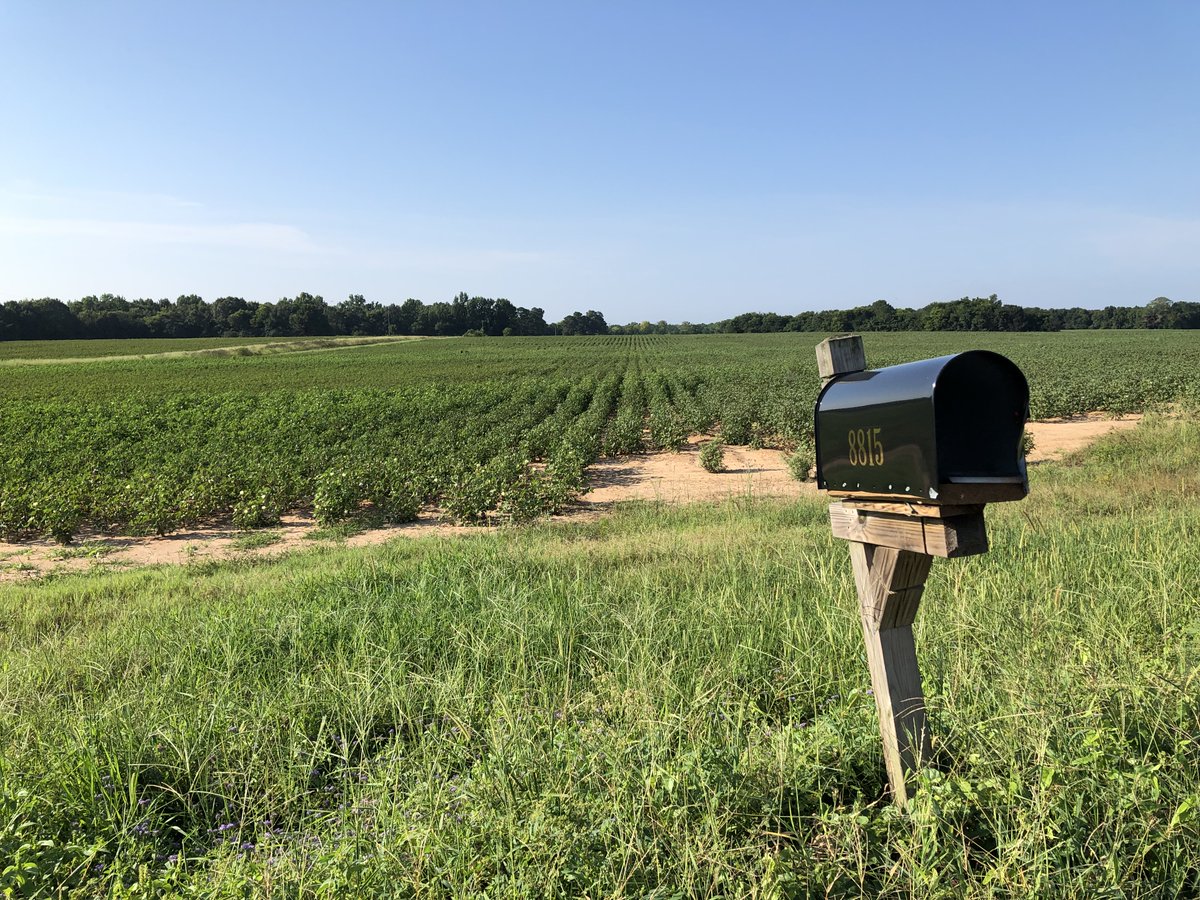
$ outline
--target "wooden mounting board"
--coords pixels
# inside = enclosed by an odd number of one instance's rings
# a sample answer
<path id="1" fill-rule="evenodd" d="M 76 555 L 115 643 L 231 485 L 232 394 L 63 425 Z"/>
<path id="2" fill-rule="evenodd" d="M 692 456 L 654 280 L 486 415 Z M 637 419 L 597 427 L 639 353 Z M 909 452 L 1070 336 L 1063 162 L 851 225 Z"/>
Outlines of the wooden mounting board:
<path id="1" fill-rule="evenodd" d="M 986 529 L 982 511 L 942 518 L 885 513 L 859 509 L 836 503 L 830 506 L 830 519 L 834 536 L 845 540 L 945 558 L 955 558 L 983 553 L 988 549 Z"/>
<path id="2" fill-rule="evenodd" d="M 898 515 L 935 518 L 946 518 L 982 512 L 984 508 L 983 504 L 960 505 L 936 505 L 919 502 L 904 502 L 865 500 L 842 500 L 841 506 L 869 512 L 877 512 Z"/>

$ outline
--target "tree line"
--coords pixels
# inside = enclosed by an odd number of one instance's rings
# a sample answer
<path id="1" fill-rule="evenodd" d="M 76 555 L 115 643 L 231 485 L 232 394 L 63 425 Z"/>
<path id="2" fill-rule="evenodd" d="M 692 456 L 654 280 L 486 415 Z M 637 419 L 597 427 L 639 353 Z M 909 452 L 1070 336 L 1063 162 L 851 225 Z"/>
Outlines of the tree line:
<path id="1" fill-rule="evenodd" d="M 1052 309 L 1006 305 L 995 296 L 932 303 L 919 309 L 897 308 L 883 300 L 846 310 L 805 311 L 794 314 L 749 312 L 713 323 L 646 321 L 609 326 L 600 311 L 573 312 L 558 322 L 546 323 L 544 309 L 520 307 L 503 298 L 493 299 L 459 293 L 452 301 L 427 303 L 411 298 L 397 305 L 372 302 L 357 294 L 331 306 L 319 295 L 304 293 L 271 303 L 224 296 L 208 303 L 197 295 L 184 295 L 175 300 L 135 299 L 107 294 L 66 302 L 50 298 L 6 302 L 0 306 L 0 340 L 43 340 L 75 338 L 198 337 L 285 337 L 347 335 L 509 336 L 619 334 L 671 334 L 884 331 L 1056 331 L 1065 329 L 1200 328 L 1200 303 L 1156 298 L 1144 306 Z"/>
<path id="2" fill-rule="evenodd" d="M 225 296 L 208 303 L 197 295 L 184 295 L 175 300 L 134 299 L 106 293 L 68 302 L 50 298 L 7 302 L 0 306 L 0 340 L 44 340 L 80 338 L 205 337 L 285 337 L 343 335 L 452 335 L 521 336 L 555 334 L 604 334 L 609 330 L 601 312 L 572 313 L 559 323 L 547 324 L 542 308 L 518 306 L 503 298 L 470 297 L 462 292 L 451 301 L 427 304 L 411 298 L 397 305 L 372 302 L 357 294 L 331 306 L 320 295 L 305 294 L 266 303 Z"/>
<path id="3" fill-rule="evenodd" d="M 611 326 L 610 334 L 673 334 L 740 333 L 886 331 L 1056 331 L 1068 329 L 1200 329 L 1200 303 L 1156 298 L 1144 306 L 1124 307 L 1046 309 L 1003 304 L 995 295 L 985 298 L 964 297 L 958 300 L 932 303 L 919 309 L 897 308 L 881 299 L 869 305 L 842 310 L 806 311 L 791 315 L 768 312 L 749 312 L 711 324 L 652 322 L 647 321 Z"/>

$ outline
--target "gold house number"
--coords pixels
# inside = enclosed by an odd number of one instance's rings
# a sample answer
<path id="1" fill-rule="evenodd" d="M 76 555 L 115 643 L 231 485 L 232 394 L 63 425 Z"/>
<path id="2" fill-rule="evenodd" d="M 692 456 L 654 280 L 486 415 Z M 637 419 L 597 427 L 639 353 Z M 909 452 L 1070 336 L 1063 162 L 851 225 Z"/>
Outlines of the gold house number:
<path id="1" fill-rule="evenodd" d="M 881 427 L 860 429 L 851 429 L 848 433 L 848 441 L 850 454 L 850 465 L 855 466 L 881 466 L 884 462 L 884 448 L 880 438 Z"/>

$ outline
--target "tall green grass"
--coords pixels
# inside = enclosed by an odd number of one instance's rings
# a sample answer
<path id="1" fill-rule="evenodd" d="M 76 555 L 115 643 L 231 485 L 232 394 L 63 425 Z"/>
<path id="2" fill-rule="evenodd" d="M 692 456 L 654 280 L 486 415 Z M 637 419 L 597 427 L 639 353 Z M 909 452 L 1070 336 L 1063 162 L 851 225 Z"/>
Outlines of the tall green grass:
<path id="1" fill-rule="evenodd" d="M 1061 466 L 1036 468 L 1031 499 L 989 509 L 990 555 L 935 563 L 916 631 L 939 759 L 922 778 L 911 815 L 900 816 L 888 801 L 846 547 L 831 539 L 823 502 L 742 501 L 680 508 L 636 504 L 605 520 L 391 544 L 370 550 L 315 549 L 281 559 L 69 577 L 0 590 L 0 888 L 22 896 L 160 894 L 212 896 L 855 896 L 1138 897 L 1194 895 L 1200 890 L 1200 507 L 1200 425 L 1192 419 L 1151 421 Z"/>

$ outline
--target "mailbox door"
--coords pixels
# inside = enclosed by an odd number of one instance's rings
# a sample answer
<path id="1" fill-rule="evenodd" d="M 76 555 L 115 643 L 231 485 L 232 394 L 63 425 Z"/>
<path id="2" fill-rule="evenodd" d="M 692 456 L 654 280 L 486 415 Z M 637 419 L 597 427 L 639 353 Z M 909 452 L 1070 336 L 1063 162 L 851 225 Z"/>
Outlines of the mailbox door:
<path id="1" fill-rule="evenodd" d="M 1024 484 L 1027 479 L 1021 439 L 1028 413 L 1029 391 L 1027 381 L 1018 367 L 1004 356 L 988 351 L 967 351 L 950 360 L 939 375 L 934 397 L 938 444 L 939 480 L 941 484 L 964 483 L 1001 483 Z"/>

